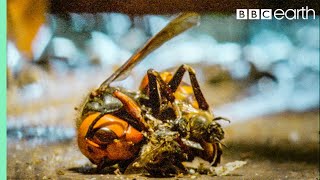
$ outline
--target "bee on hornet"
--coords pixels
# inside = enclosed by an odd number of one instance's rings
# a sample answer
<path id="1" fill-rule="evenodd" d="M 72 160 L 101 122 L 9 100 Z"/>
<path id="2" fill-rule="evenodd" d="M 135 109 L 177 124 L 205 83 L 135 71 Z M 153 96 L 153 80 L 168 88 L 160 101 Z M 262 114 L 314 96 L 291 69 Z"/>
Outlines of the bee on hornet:
<path id="1" fill-rule="evenodd" d="M 195 156 L 199 156 L 215 165 L 219 163 L 222 152 L 220 142 L 223 138 L 224 131 L 216 121 L 222 117 L 214 118 L 200 88 L 195 71 L 188 65 L 181 65 L 175 73 L 167 72 L 158 72 L 152 69 L 148 70 L 142 81 L 138 91 L 132 92 L 122 88 L 109 86 L 110 84 L 128 72 L 150 53 L 167 41 L 199 23 L 199 15 L 195 13 L 183 13 L 174 19 L 158 33 L 153 37 L 124 64 L 102 83 L 99 88 L 89 93 L 80 109 L 80 114 L 77 121 L 78 135 L 78 145 L 81 152 L 100 170 L 105 167 L 117 164 L 122 172 L 126 170 L 141 167 L 153 175 L 164 175 L 175 174 L 186 170 L 180 162 L 192 160 Z M 191 86 L 181 80 L 186 71 L 189 75 Z"/>

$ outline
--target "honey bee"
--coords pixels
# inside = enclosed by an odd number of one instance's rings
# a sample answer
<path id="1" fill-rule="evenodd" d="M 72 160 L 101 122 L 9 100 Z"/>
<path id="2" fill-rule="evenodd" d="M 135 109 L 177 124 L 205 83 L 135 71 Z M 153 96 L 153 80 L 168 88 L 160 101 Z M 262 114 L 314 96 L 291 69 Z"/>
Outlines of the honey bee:
<path id="1" fill-rule="evenodd" d="M 142 81 L 138 91 L 132 92 L 122 88 L 109 86 L 111 83 L 123 76 L 146 57 L 150 53 L 167 41 L 199 23 L 199 15 L 195 13 L 182 13 L 174 19 L 158 33 L 153 37 L 124 64 L 102 83 L 99 88 L 89 93 L 80 109 L 80 114 L 77 122 L 78 132 L 78 145 L 81 152 L 100 170 L 105 167 L 117 164 L 122 172 L 138 167 L 143 168 L 153 175 L 168 175 L 186 171 L 181 162 L 192 160 L 194 156 L 199 156 L 215 165 L 219 163 L 222 152 L 220 142 L 223 138 L 223 130 L 217 122 L 218 118 L 214 118 L 200 88 L 195 71 L 188 65 L 181 65 L 175 73 L 167 72 L 160 72 L 150 69 Z M 186 84 L 182 79 L 185 72 L 189 74 L 191 85 Z"/>

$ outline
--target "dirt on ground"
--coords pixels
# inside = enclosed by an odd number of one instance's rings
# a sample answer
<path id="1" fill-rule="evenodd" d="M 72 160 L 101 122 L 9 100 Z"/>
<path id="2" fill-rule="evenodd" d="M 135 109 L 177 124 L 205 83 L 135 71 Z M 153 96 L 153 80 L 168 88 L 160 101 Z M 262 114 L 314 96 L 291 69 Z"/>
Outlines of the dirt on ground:
<path id="1" fill-rule="evenodd" d="M 288 112 L 270 116 L 266 116 L 262 118 L 250 121 L 244 124 L 238 124 L 232 125 L 226 128 L 226 136 L 222 164 L 239 160 L 247 161 L 246 165 L 238 169 L 226 176 L 221 177 L 195 174 L 193 175 L 185 175 L 181 177 L 171 177 L 177 179 L 272 179 L 317 179 L 319 176 L 319 157 L 318 134 L 318 125 L 319 111 L 313 111 L 305 113 L 292 113 Z M 8 142 L 8 179 L 160 179 L 137 174 L 121 175 L 115 175 L 112 169 L 105 169 L 102 173 L 96 174 L 95 167 L 79 151 L 76 143 L 74 139 L 70 140 L 47 144 L 40 141 L 21 141 L 13 140 Z"/>

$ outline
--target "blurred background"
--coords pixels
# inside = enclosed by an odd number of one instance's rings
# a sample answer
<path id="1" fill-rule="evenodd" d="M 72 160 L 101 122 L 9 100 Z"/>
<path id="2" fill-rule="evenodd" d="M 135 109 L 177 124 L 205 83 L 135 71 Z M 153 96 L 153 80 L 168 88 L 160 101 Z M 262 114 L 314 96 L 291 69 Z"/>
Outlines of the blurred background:
<path id="1" fill-rule="evenodd" d="M 234 175 L 244 178 L 285 177 L 311 178 L 318 177 L 319 127 L 319 15 L 316 19 L 302 20 L 268 20 L 254 21 L 236 20 L 235 15 L 214 13 L 201 13 L 201 24 L 168 42 L 148 56 L 142 63 L 135 67 L 127 79 L 114 83 L 115 86 L 121 86 L 133 90 L 137 89 L 144 74 L 151 68 L 160 71 L 174 69 L 182 64 L 188 64 L 195 68 L 203 91 L 215 115 L 229 118 L 231 123 L 221 121 L 226 133 L 224 142 L 226 146 L 223 163 L 241 159 L 249 162 L 247 166 Z M 8 178 L 26 177 L 87 176 L 91 169 L 88 160 L 80 154 L 74 141 L 76 136 L 75 121 L 77 111 L 73 109 L 78 106 L 90 90 L 94 89 L 128 59 L 131 55 L 170 21 L 173 15 L 128 15 L 121 13 L 79 13 L 45 14 L 46 8 L 38 4 L 38 10 L 28 19 L 22 7 L 19 17 L 19 9 L 11 10 L 19 6 L 8 3 L 7 79 L 7 124 L 8 146 Z M 52 167 L 43 167 L 48 162 L 52 163 Z"/>

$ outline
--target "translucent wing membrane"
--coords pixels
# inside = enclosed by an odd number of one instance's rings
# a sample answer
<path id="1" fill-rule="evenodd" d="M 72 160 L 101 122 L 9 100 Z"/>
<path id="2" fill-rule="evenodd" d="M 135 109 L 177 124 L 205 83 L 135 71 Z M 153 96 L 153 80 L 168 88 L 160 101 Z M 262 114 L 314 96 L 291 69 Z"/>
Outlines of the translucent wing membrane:
<path id="1" fill-rule="evenodd" d="M 125 64 L 124 64 L 118 69 L 107 79 L 102 83 L 100 87 L 107 87 L 114 81 L 120 77 L 120 76 L 128 74 L 134 66 L 141 62 L 146 56 L 162 45 L 169 40 L 185 31 L 194 26 L 199 24 L 200 20 L 200 16 L 196 13 L 183 13 L 179 15 L 174 19 L 166 26 L 163 29 L 150 39 L 149 39 L 143 47 L 137 51 L 129 58 Z"/>

